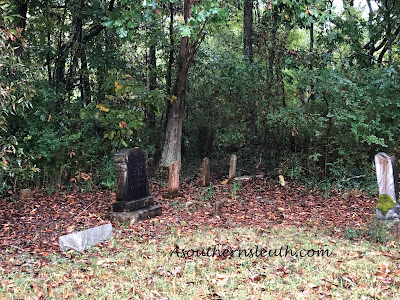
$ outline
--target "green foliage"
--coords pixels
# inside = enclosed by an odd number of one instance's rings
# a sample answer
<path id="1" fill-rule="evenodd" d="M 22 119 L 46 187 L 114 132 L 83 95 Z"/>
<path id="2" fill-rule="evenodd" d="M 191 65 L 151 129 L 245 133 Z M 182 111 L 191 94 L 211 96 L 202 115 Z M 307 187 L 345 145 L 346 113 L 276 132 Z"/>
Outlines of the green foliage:
<path id="1" fill-rule="evenodd" d="M 232 186 L 232 188 L 231 197 L 236 200 L 238 196 L 237 193 L 240 189 L 241 185 L 241 181 L 237 180 L 234 180 Z"/>
<path id="2" fill-rule="evenodd" d="M 23 43 L 20 30 L 12 29 L 12 23 L 17 16 L 11 13 L 13 7 L 6 1 L 0 1 L 0 15 L 2 16 L 0 20 L 0 133 L 0 164 L 5 182 L 1 182 L 0 193 L 5 188 L 13 185 L 14 190 L 18 180 L 25 181 L 29 181 L 38 169 L 32 164 L 31 157 L 23 146 L 24 141 L 31 139 L 30 135 L 23 136 L 19 136 L 10 130 L 13 120 L 26 116 L 26 111 L 33 106 L 30 100 L 34 96 L 35 92 L 31 85 L 30 72 L 21 62 L 15 51 L 16 46 L 22 47 Z"/>
<path id="3" fill-rule="evenodd" d="M 355 229 L 357 228 L 348 227 L 350 228 L 346 228 L 344 236 L 346 239 L 353 240 L 358 240 L 365 237 L 368 233 L 367 230 L 360 228 Z"/>
<path id="4" fill-rule="evenodd" d="M 396 203 L 389 195 L 385 194 L 381 194 L 378 199 L 378 203 L 376 207 L 376 208 L 381 210 L 385 216 L 388 211 L 396 206 Z"/>
<path id="5" fill-rule="evenodd" d="M 384 243 L 388 240 L 388 226 L 386 222 L 384 221 L 380 221 L 375 218 L 374 218 L 371 223 L 368 230 L 369 238 L 371 242 Z"/>
<path id="6" fill-rule="evenodd" d="M 358 237 L 358 233 L 356 229 L 354 228 L 347 228 L 345 231 L 344 237 L 347 239 L 352 240 L 356 240 Z"/>
<path id="7" fill-rule="evenodd" d="M 101 167 L 98 175 L 99 179 L 101 185 L 110 190 L 114 190 L 116 187 L 116 173 L 115 164 L 113 160 L 113 157 L 108 156 L 104 156 L 101 163 Z"/>
<path id="8" fill-rule="evenodd" d="M 145 122 L 146 112 L 149 111 L 155 114 L 155 117 L 160 117 L 162 107 L 166 97 L 163 91 L 157 90 L 147 91 L 143 85 L 139 85 L 131 76 L 127 75 L 122 81 L 115 81 L 115 88 L 116 96 L 109 95 L 103 103 L 91 103 L 80 111 L 81 120 L 88 119 L 96 120 L 104 131 L 104 138 L 109 139 L 112 145 L 117 149 L 123 147 L 129 147 L 133 142 L 135 137 L 135 133 L 145 127 Z"/>
<path id="9" fill-rule="evenodd" d="M 5 179 L 0 188 L 38 184 L 44 186 L 62 183 L 72 186 L 80 185 L 86 189 L 94 186 L 115 187 L 112 152 L 120 148 L 140 146 L 147 150 L 154 166 L 161 153 L 166 119 L 173 81 L 176 77 L 178 43 L 183 36 L 193 43 L 204 39 L 192 61 L 186 88 L 187 96 L 182 142 L 184 155 L 191 158 L 236 152 L 245 154 L 250 164 L 261 162 L 260 168 L 269 173 L 278 173 L 291 180 L 303 180 L 326 188 L 334 182 L 340 188 L 352 187 L 376 192 L 372 158 L 375 152 L 399 149 L 400 86 L 398 37 L 396 31 L 400 15 L 397 7 L 390 8 L 391 0 L 366 17 L 356 8 L 346 4 L 342 13 L 332 10 L 329 2 L 320 0 L 272 1 L 255 8 L 253 27 L 253 63 L 243 59 L 243 12 L 239 8 L 244 3 L 209 0 L 195 2 L 186 24 L 182 14 L 182 4 L 171 0 L 135 2 L 125 0 L 108 3 L 70 1 L 63 6 L 49 5 L 42 1 L 29 1 L 27 24 L 23 31 L 14 27 L 20 17 L 13 12 L 20 11 L 5 1 L 0 1 L 0 131 L 0 153 L 1 175 Z M 156 65 L 151 65 L 150 47 L 155 47 Z M 17 55 L 16 48 L 26 44 L 21 54 Z M 154 75 L 155 85 L 149 83 Z"/>
<path id="10" fill-rule="evenodd" d="M 215 189 L 213 185 L 210 185 L 206 190 L 202 199 L 202 201 L 208 202 L 213 199 L 213 197 L 215 193 Z"/>
<path id="11" fill-rule="evenodd" d="M 222 7 L 220 1 L 206 0 L 205 1 L 201 1 L 195 4 L 192 9 L 192 13 L 190 18 L 188 24 L 184 24 L 183 19 L 181 24 L 179 25 L 179 29 L 181 36 L 185 36 L 195 41 L 201 38 L 205 24 L 220 23 L 218 22 L 225 23 L 228 17 L 228 10 Z"/>

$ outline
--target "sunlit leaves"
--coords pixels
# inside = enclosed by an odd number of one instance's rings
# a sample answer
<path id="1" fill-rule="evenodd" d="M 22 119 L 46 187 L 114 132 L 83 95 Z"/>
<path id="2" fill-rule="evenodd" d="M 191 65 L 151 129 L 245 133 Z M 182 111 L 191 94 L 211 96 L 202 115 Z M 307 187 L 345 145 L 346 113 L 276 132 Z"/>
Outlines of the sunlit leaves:
<path id="1" fill-rule="evenodd" d="M 118 93 L 118 91 L 122 89 L 123 87 L 123 85 L 121 85 L 116 81 L 114 82 L 115 88 L 115 92 Z"/>
<path id="2" fill-rule="evenodd" d="M 81 110 L 81 119 L 94 118 L 100 122 L 104 131 L 104 138 L 117 147 L 126 147 L 130 146 L 132 142 L 137 135 L 138 131 L 145 128 L 145 120 L 146 114 L 150 111 L 158 117 L 162 111 L 166 97 L 163 91 L 159 90 L 154 90 L 148 91 L 146 87 L 140 84 L 135 78 L 127 74 L 113 81 L 115 94 L 108 96 L 105 102 L 96 104 L 95 106 L 90 105 Z"/>
<path id="3" fill-rule="evenodd" d="M 227 8 L 222 5 L 219 1 L 208 0 L 204 1 L 201 1 L 195 4 L 192 9 L 192 13 L 190 17 L 187 21 L 187 23 L 184 22 L 183 18 L 180 19 L 180 24 L 179 29 L 182 37 L 188 37 L 196 40 L 199 34 L 203 34 L 203 31 L 206 24 L 208 25 L 227 22 L 226 21 L 228 17 L 228 12 Z"/>
<path id="4" fill-rule="evenodd" d="M 191 35 L 191 27 L 189 26 L 181 26 L 180 29 L 181 36 L 186 37 L 190 37 Z"/>
<path id="5" fill-rule="evenodd" d="M 107 108 L 102 104 L 98 104 L 97 106 L 96 104 L 96 108 L 97 108 L 101 111 L 105 112 L 109 112 L 110 110 L 111 109 Z"/>

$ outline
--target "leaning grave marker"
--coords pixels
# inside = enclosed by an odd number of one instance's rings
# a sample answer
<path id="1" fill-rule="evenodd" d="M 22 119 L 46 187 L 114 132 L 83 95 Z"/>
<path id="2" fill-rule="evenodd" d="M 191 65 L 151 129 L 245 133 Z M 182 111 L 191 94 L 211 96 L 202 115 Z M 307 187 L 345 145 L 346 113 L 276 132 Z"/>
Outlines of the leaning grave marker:
<path id="1" fill-rule="evenodd" d="M 147 154 L 144 150 L 137 148 L 131 149 L 124 149 L 115 154 L 114 159 L 117 165 L 117 183 L 116 202 L 113 204 L 111 213 L 109 213 L 109 217 L 117 221 L 131 224 L 141 220 L 161 215 L 162 211 L 161 207 L 158 205 L 154 205 L 154 198 L 149 195 L 149 187 L 146 168 Z"/>
<path id="2" fill-rule="evenodd" d="M 77 251 L 83 251 L 101 242 L 106 241 L 112 238 L 112 224 L 106 224 L 100 226 L 81 231 L 62 236 L 59 237 L 59 246 L 61 251 L 66 251 L 70 249 L 73 249 Z"/>
<path id="3" fill-rule="evenodd" d="M 400 217 L 400 206 L 397 202 L 399 194 L 398 177 L 398 173 L 395 158 L 386 154 L 382 152 L 375 155 L 375 160 L 377 180 L 379 188 L 379 199 L 377 207 L 376 212 L 377 219 L 382 220 L 389 220 L 394 219 Z"/>

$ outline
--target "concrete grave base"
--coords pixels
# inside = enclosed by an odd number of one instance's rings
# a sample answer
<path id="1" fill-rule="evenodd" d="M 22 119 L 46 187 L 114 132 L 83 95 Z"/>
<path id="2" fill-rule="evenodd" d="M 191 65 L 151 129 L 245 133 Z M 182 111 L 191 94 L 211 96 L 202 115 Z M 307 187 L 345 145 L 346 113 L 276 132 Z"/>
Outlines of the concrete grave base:
<path id="1" fill-rule="evenodd" d="M 379 220 L 392 220 L 400 218 L 400 206 L 397 204 L 398 205 L 388 211 L 384 216 L 383 212 L 379 209 L 376 209 L 376 218 Z"/>
<path id="2" fill-rule="evenodd" d="M 79 251 L 83 251 L 96 244 L 110 239 L 112 238 L 112 224 L 106 224 L 101 226 L 100 226 L 66 235 L 59 237 L 59 245 L 61 251 L 66 251 L 72 249 Z"/>
<path id="3" fill-rule="evenodd" d="M 151 196 L 149 196 L 144 198 L 136 200 L 130 201 L 116 201 L 116 202 L 112 204 L 113 208 L 113 212 L 128 212 L 149 207 L 154 204 L 154 198 Z"/>
<path id="4" fill-rule="evenodd" d="M 393 241 L 400 242 L 400 221 L 399 217 L 394 219 L 388 220 L 377 220 L 374 226 L 375 230 L 382 230 L 387 234 L 385 234 L 387 239 L 389 239 L 389 241 Z"/>
<path id="5" fill-rule="evenodd" d="M 161 206 L 157 205 L 152 205 L 152 206 L 134 211 L 128 212 L 109 212 L 107 215 L 108 218 L 117 222 L 131 225 L 139 221 L 144 220 L 158 216 L 162 214 L 162 210 Z"/>

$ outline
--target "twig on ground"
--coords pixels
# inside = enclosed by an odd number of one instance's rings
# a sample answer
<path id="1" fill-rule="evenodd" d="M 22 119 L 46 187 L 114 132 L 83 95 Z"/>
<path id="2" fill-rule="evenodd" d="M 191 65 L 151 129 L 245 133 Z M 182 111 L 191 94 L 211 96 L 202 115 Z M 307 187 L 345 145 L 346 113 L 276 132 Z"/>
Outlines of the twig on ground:
<path id="1" fill-rule="evenodd" d="M 360 178 L 365 177 L 365 175 L 357 175 L 359 176 L 354 176 L 346 179 L 346 181 L 351 181 L 349 180 Z"/>
<path id="2" fill-rule="evenodd" d="M 74 217 L 75 218 L 79 217 L 80 215 L 90 207 L 96 202 L 97 202 L 99 198 L 98 198 L 95 200 L 80 212 L 79 214 Z"/>
<path id="3" fill-rule="evenodd" d="M 27 251 L 19 247 L 14 245 L 9 245 L 12 247 L 17 249 L 21 251 L 27 252 Z"/>

